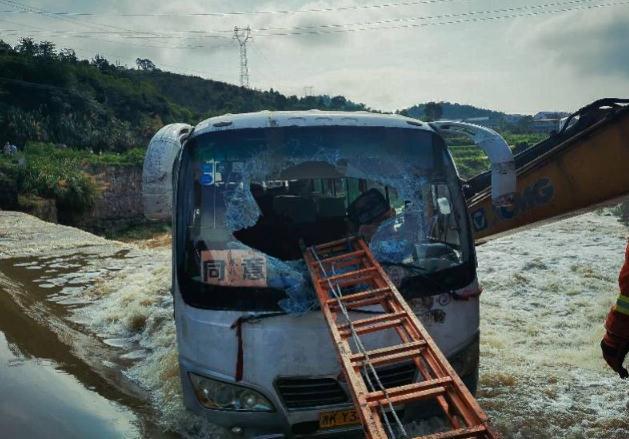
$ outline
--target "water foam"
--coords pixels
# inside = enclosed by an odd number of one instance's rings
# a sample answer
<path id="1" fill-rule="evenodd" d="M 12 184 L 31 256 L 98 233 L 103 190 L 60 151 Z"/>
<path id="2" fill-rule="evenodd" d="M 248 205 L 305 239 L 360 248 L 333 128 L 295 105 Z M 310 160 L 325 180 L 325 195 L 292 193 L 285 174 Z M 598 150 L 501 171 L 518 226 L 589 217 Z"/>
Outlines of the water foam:
<path id="1" fill-rule="evenodd" d="M 484 244 L 478 248 L 479 277 L 485 288 L 481 301 L 481 362 L 479 399 L 498 429 L 507 437 L 521 438 L 536 437 L 596 437 L 629 438 L 628 397 L 619 380 L 605 365 L 601 358 L 599 345 L 605 316 L 617 293 L 617 273 L 622 261 L 627 229 L 611 217 L 588 214 L 523 232 Z M 76 253 L 71 240 L 55 238 L 56 250 L 36 254 L 54 255 L 39 258 L 70 272 L 45 272 L 47 284 L 63 278 L 61 289 L 54 297 L 58 304 L 68 299 L 69 317 L 119 351 L 118 361 L 109 365 L 123 369 L 125 375 L 147 390 L 165 428 L 192 437 L 226 437 L 229 433 L 184 410 L 182 402 L 170 289 L 170 251 L 162 248 L 148 250 L 107 242 L 97 250 L 73 260 Z M 93 243 L 81 233 L 82 249 L 87 252 Z M 24 245 L 21 251 L 44 248 L 46 239 L 34 246 Z M 23 232 L 16 231 L 16 241 L 25 240 Z M 8 254 L 0 244 L 0 253 Z M 73 263 L 80 267 L 62 267 Z M 41 266 L 39 262 L 27 266 Z M 32 270 L 38 275 L 43 270 Z"/>
<path id="2" fill-rule="evenodd" d="M 74 320 L 87 322 L 91 330 L 98 334 L 104 339 L 125 340 L 119 344 L 121 360 L 128 360 L 132 363 L 124 370 L 124 374 L 147 390 L 155 407 L 160 413 L 160 421 L 164 427 L 186 436 L 197 437 L 225 437 L 227 433 L 184 409 L 179 376 L 172 298 L 170 291 L 171 274 L 170 249 L 155 249 L 151 251 L 133 251 L 123 268 L 100 278 L 93 286 L 82 293 L 91 299 L 88 305 L 75 310 Z"/>
<path id="3" fill-rule="evenodd" d="M 621 390 L 619 379 L 605 364 L 601 357 L 599 343 L 604 331 L 603 323 L 610 306 L 618 294 L 617 275 L 623 260 L 627 229 L 612 217 L 590 214 L 527 231 L 488 243 L 478 248 L 479 276 L 485 288 L 481 301 L 481 345 L 480 402 L 487 410 L 494 423 L 505 436 L 518 438 L 531 437 L 629 437 L 629 422 L 627 418 L 627 393 Z"/>
<path id="4" fill-rule="evenodd" d="M 478 248 L 479 276 L 485 288 L 482 298 L 480 400 L 498 429 L 507 437 L 629 437 L 626 392 L 619 391 L 618 380 L 601 361 L 598 343 L 602 335 L 604 318 L 617 293 L 617 272 L 622 260 L 627 230 L 614 218 L 589 214 L 580 217 L 530 230 L 488 243 Z M 162 412 L 166 428 L 194 436 L 222 436 L 228 434 L 183 409 L 170 294 L 170 253 L 165 250 L 152 250 L 129 259 L 125 268 L 98 283 L 89 292 L 92 303 L 81 311 L 94 330 L 134 340 L 136 345 L 122 348 L 120 352 L 131 352 L 140 347 L 146 355 L 144 359 L 134 361 L 125 373 L 151 392 L 155 405 Z"/>
<path id="5" fill-rule="evenodd" d="M 603 333 L 603 320 L 617 293 L 617 271 L 622 262 L 627 231 L 615 218 L 590 214 L 524 232 L 488 243 L 478 248 L 479 276 L 485 287 L 482 297 L 480 402 L 487 410 L 497 428 L 507 437 L 629 437 L 629 423 L 627 419 L 627 393 L 619 390 L 619 381 L 602 361 L 598 344 Z M 128 374 L 153 392 L 156 404 L 163 410 L 169 426 L 177 431 L 224 433 L 209 426 L 182 408 L 171 303 L 168 291 L 170 279 L 168 252 L 154 252 L 132 260 L 129 266 L 95 288 L 94 294 L 101 296 L 88 308 L 95 325 L 119 334 L 133 336 L 140 322 L 145 322 L 138 336 L 139 344 L 147 353 L 146 358 L 130 367 Z"/>

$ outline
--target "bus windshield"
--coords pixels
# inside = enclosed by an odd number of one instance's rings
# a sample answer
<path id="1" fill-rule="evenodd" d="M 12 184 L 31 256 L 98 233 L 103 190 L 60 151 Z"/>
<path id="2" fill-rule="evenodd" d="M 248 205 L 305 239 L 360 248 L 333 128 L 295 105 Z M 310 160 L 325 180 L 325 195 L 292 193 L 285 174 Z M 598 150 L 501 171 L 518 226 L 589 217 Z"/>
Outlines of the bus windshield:
<path id="1" fill-rule="evenodd" d="M 273 308 L 277 302 L 284 311 L 301 311 L 312 305 L 314 298 L 307 282 L 307 271 L 300 256 L 304 247 L 356 235 L 362 236 L 385 269 L 396 267 L 397 277 L 428 276 L 469 262 L 471 250 L 463 202 L 454 168 L 441 139 L 430 131 L 416 129 L 346 126 L 318 126 L 247 129 L 212 132 L 193 137 L 185 146 L 178 187 L 177 230 L 178 275 L 184 299 L 196 306 L 227 309 Z"/>

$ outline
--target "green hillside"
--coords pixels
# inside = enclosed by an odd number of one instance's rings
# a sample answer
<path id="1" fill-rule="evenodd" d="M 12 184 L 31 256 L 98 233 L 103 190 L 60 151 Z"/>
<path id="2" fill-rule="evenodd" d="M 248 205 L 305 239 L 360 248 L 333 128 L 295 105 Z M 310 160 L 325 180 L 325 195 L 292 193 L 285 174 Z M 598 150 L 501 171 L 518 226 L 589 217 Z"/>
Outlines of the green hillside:
<path id="1" fill-rule="evenodd" d="M 234 113 L 268 109 L 272 110 L 321 109 L 350 110 L 366 109 L 364 105 L 354 103 L 342 97 L 317 96 L 302 98 L 283 95 L 275 91 L 256 91 L 220 82 L 166 72 L 153 68 L 133 69 L 113 64 L 97 54 L 92 60 L 79 60 L 72 49 L 57 50 L 51 42 L 37 42 L 24 38 L 14 47 L 0 41 L 0 142 L 10 141 L 22 147 L 27 140 L 60 143 L 70 146 L 98 151 L 124 151 L 135 146 L 146 145 L 151 136 L 164 124 L 179 121 L 196 122 L 206 117 L 230 112 Z"/>
<path id="2" fill-rule="evenodd" d="M 301 110 L 315 108 L 326 110 L 368 110 L 363 104 L 357 104 L 341 96 L 311 96 L 302 98 L 287 96 L 273 90 L 265 91 L 253 90 L 221 82 L 161 71 L 148 60 L 139 60 L 137 69 L 116 65 L 98 55 L 90 60 L 79 60 L 71 49 L 58 49 L 50 42 L 35 43 L 32 39 L 22 39 L 15 47 L 0 41 L 0 147 L 7 141 L 19 145 L 20 153 L 13 157 L 0 156 L 0 206 L 14 208 L 18 202 L 17 195 L 56 199 L 58 206 L 78 211 L 88 208 L 97 194 L 86 169 L 93 164 L 141 165 L 145 148 L 152 135 L 165 124 L 175 122 L 195 123 L 205 118 L 221 114 L 264 110 Z M 469 138 L 447 138 L 462 178 L 468 178 L 487 168 L 488 162 L 481 150 L 471 145 Z M 460 119 L 474 117 L 503 118 L 505 114 L 470 106 L 442 102 L 416 105 L 399 113 L 424 118 L 426 105 L 438 106 L 443 118 Z M 532 134 L 502 126 L 501 132 L 516 152 L 540 141 L 544 134 Z M 70 148 L 58 148 L 63 143 Z"/>
<path id="3" fill-rule="evenodd" d="M 441 107 L 442 113 L 441 118 L 450 120 L 454 119 L 487 118 L 489 122 L 496 124 L 505 120 L 506 114 L 502 112 L 480 108 L 470 105 L 446 102 L 440 102 L 437 104 Z M 422 103 L 410 107 L 401 111 L 400 113 L 412 117 L 420 119 L 426 118 L 426 107 L 431 103 Z"/>

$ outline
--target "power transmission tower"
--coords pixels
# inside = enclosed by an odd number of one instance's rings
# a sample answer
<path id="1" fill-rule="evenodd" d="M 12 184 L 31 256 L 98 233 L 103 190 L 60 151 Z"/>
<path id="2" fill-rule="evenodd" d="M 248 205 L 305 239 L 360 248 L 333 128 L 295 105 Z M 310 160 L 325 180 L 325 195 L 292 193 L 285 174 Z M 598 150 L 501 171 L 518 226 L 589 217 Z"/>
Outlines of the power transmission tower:
<path id="1" fill-rule="evenodd" d="M 245 29 L 235 26 L 234 29 L 234 34 L 233 39 L 237 41 L 239 45 L 240 49 L 240 84 L 242 87 L 249 88 L 250 85 L 249 80 L 247 53 L 246 44 L 251 38 L 251 29 L 248 25 Z"/>

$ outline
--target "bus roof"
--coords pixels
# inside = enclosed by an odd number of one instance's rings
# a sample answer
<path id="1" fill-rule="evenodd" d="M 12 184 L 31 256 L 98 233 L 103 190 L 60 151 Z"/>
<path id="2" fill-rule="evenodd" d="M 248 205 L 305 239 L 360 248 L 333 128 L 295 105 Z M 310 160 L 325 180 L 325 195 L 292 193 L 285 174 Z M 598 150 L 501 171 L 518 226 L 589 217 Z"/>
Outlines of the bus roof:
<path id="1" fill-rule="evenodd" d="M 314 110 L 302 111 L 270 111 L 266 110 L 252 113 L 228 114 L 207 119 L 199 123 L 195 128 L 193 136 L 211 132 L 229 130 L 297 126 L 355 126 L 400 128 L 415 129 L 434 132 L 432 128 L 426 123 L 418 120 L 398 115 L 373 113 L 361 111 L 357 112 L 327 111 Z"/>

